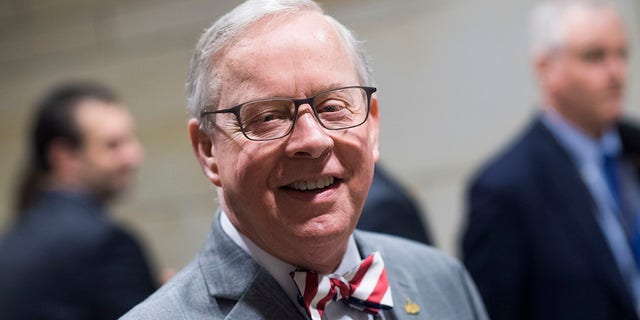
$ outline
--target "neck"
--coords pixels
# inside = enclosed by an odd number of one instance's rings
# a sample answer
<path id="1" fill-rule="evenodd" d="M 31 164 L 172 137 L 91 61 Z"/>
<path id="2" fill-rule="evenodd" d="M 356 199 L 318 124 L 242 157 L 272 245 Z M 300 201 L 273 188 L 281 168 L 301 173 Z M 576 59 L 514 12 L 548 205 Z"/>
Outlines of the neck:
<path id="1" fill-rule="evenodd" d="M 79 184 L 70 182 L 71 181 L 66 181 L 62 179 L 58 179 L 57 177 L 53 176 L 47 180 L 47 181 L 46 185 L 48 190 L 65 190 L 73 192 L 84 192 L 84 190 Z"/>
<path id="2" fill-rule="evenodd" d="M 306 269 L 325 274 L 329 274 L 336 270 L 342 261 L 346 252 L 349 239 L 354 229 L 345 230 L 339 234 L 329 234 L 322 237 L 301 237 L 290 232 L 287 237 L 274 237 L 273 235 L 261 233 L 255 230 L 249 229 L 239 222 L 237 218 L 225 203 L 222 203 L 222 207 L 230 222 L 239 234 L 247 238 L 262 250 L 275 257 L 289 264 L 302 269 Z"/>
<path id="3" fill-rule="evenodd" d="M 300 239 L 281 244 L 270 244 L 254 237 L 244 234 L 253 242 L 263 250 L 267 252 L 273 256 L 298 268 L 314 271 L 323 274 L 331 274 L 338 268 L 346 253 L 349 237 L 337 239 Z"/>
<path id="4" fill-rule="evenodd" d="M 302 249 L 299 251 L 305 253 L 300 257 L 305 260 L 298 263 L 298 266 L 323 274 L 329 274 L 334 273 L 341 263 L 345 255 L 347 249 L 347 245 L 348 237 L 347 241 L 343 241 L 343 243 L 334 245 L 325 245 L 321 247 L 315 247 L 307 249 Z"/>
<path id="5" fill-rule="evenodd" d="M 288 243 L 278 247 L 267 246 L 263 243 L 255 243 L 270 254 L 298 268 L 314 271 L 323 274 L 331 274 L 338 268 L 345 255 L 349 238 L 348 237 L 343 240 L 331 240 L 327 241 L 318 239 L 311 245 L 305 245 L 299 242 L 295 245 Z"/>
<path id="6" fill-rule="evenodd" d="M 600 139 L 606 131 L 609 126 L 596 123 L 584 120 L 582 122 L 579 117 L 565 110 L 567 108 L 558 108 L 556 103 L 551 102 L 547 102 L 544 104 L 544 108 L 553 111 L 561 117 L 565 121 L 582 132 L 586 135 L 594 139 Z"/>
<path id="7" fill-rule="evenodd" d="M 63 181 L 52 178 L 47 180 L 46 189 L 48 190 L 55 191 L 55 190 L 72 192 L 73 193 L 85 194 L 89 196 L 95 203 L 102 205 L 106 205 L 106 199 L 93 192 L 80 184 L 72 183 L 67 183 Z"/>

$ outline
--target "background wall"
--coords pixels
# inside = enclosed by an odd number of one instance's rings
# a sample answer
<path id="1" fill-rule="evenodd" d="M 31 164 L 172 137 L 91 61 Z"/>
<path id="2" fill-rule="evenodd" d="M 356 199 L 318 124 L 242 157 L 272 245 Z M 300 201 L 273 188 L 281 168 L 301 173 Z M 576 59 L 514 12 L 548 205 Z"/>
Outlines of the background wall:
<path id="1" fill-rule="evenodd" d="M 139 134 L 146 151 L 146 160 L 136 189 L 114 209 L 116 216 L 137 231 L 146 243 L 158 267 L 181 267 L 193 256 L 206 236 L 216 207 L 215 191 L 202 174 L 192 154 L 186 131 L 187 115 L 184 106 L 184 82 L 191 51 L 204 28 L 241 1 L 184 0 L 180 1 L 158 0 L 67 0 L 47 1 L 25 0 L 0 0 L 0 230 L 9 225 L 13 183 L 17 169 L 24 159 L 23 140 L 32 104 L 54 81 L 72 78 L 94 78 L 113 86 L 128 104 L 138 121 Z M 527 56 L 527 12 L 534 0 L 428 0 L 327 0 L 321 2 L 326 10 L 355 31 L 364 40 L 373 59 L 382 110 L 381 143 L 382 160 L 418 198 L 427 215 L 439 246 L 452 254 L 457 254 L 457 239 L 463 210 L 462 197 L 466 181 L 472 172 L 521 128 L 535 109 L 536 91 Z M 639 21 L 640 0 L 621 0 L 620 4 L 630 23 L 632 44 L 632 60 L 626 111 L 636 116 L 640 115 Z"/>

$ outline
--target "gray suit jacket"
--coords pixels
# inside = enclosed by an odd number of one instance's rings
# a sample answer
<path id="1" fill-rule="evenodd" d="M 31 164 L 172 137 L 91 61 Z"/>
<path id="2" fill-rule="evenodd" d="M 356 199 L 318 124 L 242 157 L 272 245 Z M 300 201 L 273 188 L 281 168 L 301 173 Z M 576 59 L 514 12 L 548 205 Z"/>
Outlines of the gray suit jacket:
<path id="1" fill-rule="evenodd" d="M 288 297 L 271 275 L 231 240 L 222 229 L 218 217 L 213 224 L 211 235 L 197 256 L 165 285 L 145 301 L 133 309 L 120 319 L 252 319 L 303 319 L 307 318 Z M 456 319 L 487 319 L 486 312 L 473 284 L 464 268 L 455 260 L 425 245 L 391 236 L 359 231 L 353 234 L 362 257 L 378 250 L 384 258 L 395 307 L 385 313 L 386 319 Z M 405 305 L 409 299 L 420 307 L 418 315 L 411 315 L 405 312 Z"/>

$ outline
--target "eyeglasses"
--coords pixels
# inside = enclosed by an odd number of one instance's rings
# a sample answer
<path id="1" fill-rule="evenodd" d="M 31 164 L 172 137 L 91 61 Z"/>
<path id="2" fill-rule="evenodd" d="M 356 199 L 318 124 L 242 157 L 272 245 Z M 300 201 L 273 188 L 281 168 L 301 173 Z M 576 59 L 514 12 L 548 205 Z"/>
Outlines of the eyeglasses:
<path id="1" fill-rule="evenodd" d="M 348 86 L 325 91 L 304 99 L 280 98 L 272 98 L 249 101 L 227 109 L 210 111 L 204 110 L 200 113 L 201 119 L 212 114 L 233 113 L 242 132 L 247 139 L 255 141 L 264 141 L 278 139 L 286 136 L 291 133 L 296 121 L 300 105 L 309 104 L 318 122 L 325 128 L 331 130 L 340 130 L 361 126 L 368 118 L 371 96 L 377 89 L 373 87 L 355 86 Z"/>

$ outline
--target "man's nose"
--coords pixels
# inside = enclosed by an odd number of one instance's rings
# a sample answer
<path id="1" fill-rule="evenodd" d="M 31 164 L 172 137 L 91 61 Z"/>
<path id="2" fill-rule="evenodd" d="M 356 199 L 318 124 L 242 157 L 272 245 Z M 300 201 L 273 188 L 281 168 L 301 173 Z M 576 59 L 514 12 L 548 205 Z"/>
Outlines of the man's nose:
<path id="1" fill-rule="evenodd" d="M 128 167 L 132 168 L 136 168 L 140 165 L 143 160 L 143 152 L 142 147 L 138 139 L 134 137 L 132 137 L 124 144 L 121 153 L 121 158 L 122 162 Z"/>
<path id="2" fill-rule="evenodd" d="M 334 140 L 326 131 L 318 121 L 309 105 L 304 105 L 299 108 L 297 119 L 290 135 L 287 139 L 286 152 L 289 157 L 308 158 L 315 159 L 320 157 L 334 147 Z"/>
<path id="3" fill-rule="evenodd" d="M 626 56 L 614 55 L 608 59 L 607 63 L 607 67 L 609 74 L 613 81 L 614 81 L 619 85 L 624 85 L 625 83 L 627 72 L 627 60 Z"/>

